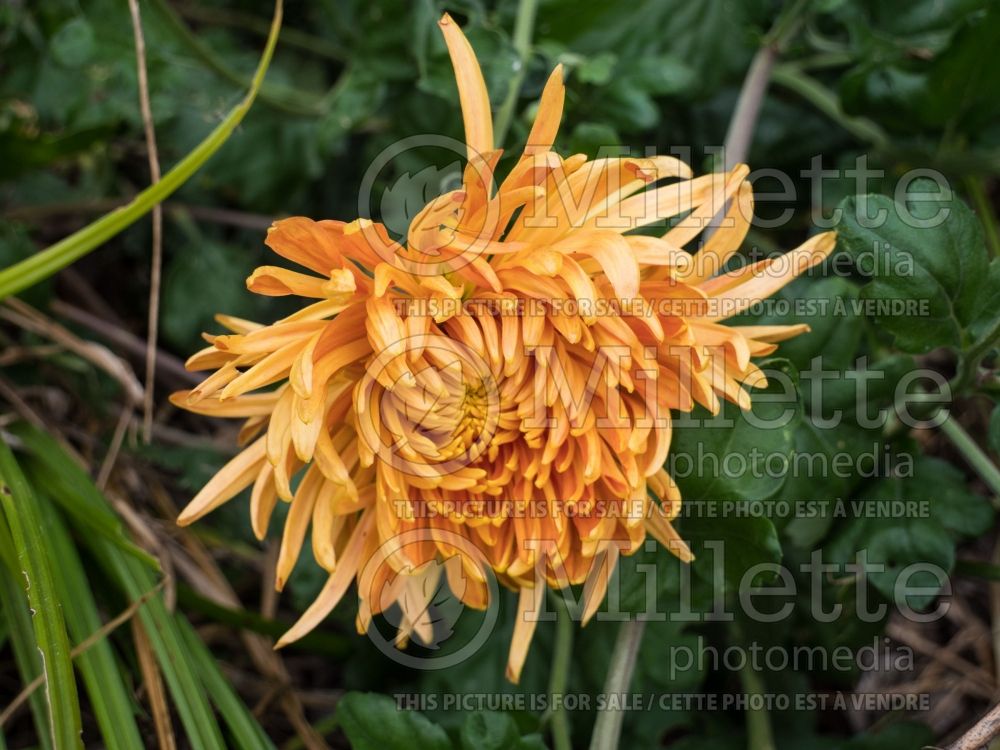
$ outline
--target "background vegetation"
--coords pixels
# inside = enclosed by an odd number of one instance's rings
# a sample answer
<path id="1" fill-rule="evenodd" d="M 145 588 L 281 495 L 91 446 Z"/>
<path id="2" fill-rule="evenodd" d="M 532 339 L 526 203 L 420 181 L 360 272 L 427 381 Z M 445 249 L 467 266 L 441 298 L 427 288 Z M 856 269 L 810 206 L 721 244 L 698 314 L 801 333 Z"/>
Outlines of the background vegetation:
<path id="1" fill-rule="evenodd" d="M 826 216 L 857 192 L 892 194 L 899 176 L 918 166 L 939 170 L 956 189 L 947 226 L 922 232 L 895 222 L 871 231 L 849 218 L 841 225 L 843 253 L 856 255 L 878 240 L 917 270 L 905 279 L 886 271 L 803 279 L 783 294 L 819 300 L 897 297 L 929 300 L 930 320 L 822 312 L 806 317 L 814 332 L 783 349 L 780 367 L 794 376 L 816 357 L 845 375 L 859 369 L 858 357 L 887 375 L 866 408 L 889 410 L 897 381 L 919 365 L 939 372 L 956 387 L 952 415 L 940 429 L 909 430 L 894 420 L 877 429 L 850 423 L 822 431 L 815 416 L 833 409 L 856 413 L 853 388 L 828 389 L 820 405 L 805 390 L 791 430 L 679 431 L 674 452 L 745 453 L 755 445 L 787 454 L 843 451 L 891 457 L 880 475 L 756 481 L 688 477 L 681 486 L 689 503 L 764 500 L 926 500 L 930 518 L 817 517 L 685 518 L 680 531 L 699 550 L 708 537 L 727 541 L 726 587 L 713 586 L 710 554 L 698 555 L 691 592 L 696 611 L 709 611 L 757 561 L 804 562 L 816 548 L 829 560 L 848 563 L 859 549 L 889 565 L 867 588 L 871 606 L 892 601 L 896 575 L 908 562 L 929 561 L 953 572 L 950 616 L 923 627 L 890 615 L 870 624 L 855 616 L 858 576 L 827 577 L 821 582 L 824 601 L 845 603 L 842 617 L 818 624 L 800 600 L 793 616 L 766 628 L 752 622 L 650 622 L 633 690 L 638 693 L 927 692 L 931 709 L 919 712 L 666 710 L 628 713 L 622 747 L 906 749 L 953 738 L 985 711 L 998 695 L 998 563 L 993 509 L 1000 485 L 994 462 L 1000 441 L 994 354 L 1000 303 L 995 181 L 1000 168 L 1000 77 L 991 61 L 1000 35 L 1000 9 L 986 0 L 641 1 L 627 4 L 542 0 L 530 38 L 514 39 L 515 24 L 534 3 L 319 0 L 290 4 L 265 82 L 248 114 L 211 159 L 164 204 L 163 269 L 152 443 L 142 441 L 141 399 L 150 288 L 151 222 L 141 219 L 56 276 L 39 271 L 38 281 L 0 305 L 0 416 L 6 447 L 0 454 L 0 706 L 0 747 L 70 747 L 81 727 L 87 746 L 446 748 L 548 747 L 551 716 L 540 711 L 396 711 L 392 693 L 545 693 L 552 670 L 555 625 L 541 624 L 519 686 L 502 678 L 513 613 L 506 599 L 497 631 L 470 661 L 438 673 L 403 669 L 354 632 L 354 612 L 344 603 L 321 629 L 277 655 L 269 646 L 316 592 L 324 576 L 305 558 L 280 599 L 270 590 L 276 543 L 256 544 L 239 499 L 190 530 L 172 524 L 177 511 L 234 450 L 231 428 L 173 410 L 165 395 L 192 382 L 180 364 L 220 312 L 269 321 L 281 303 L 246 293 L 244 278 L 267 259 L 262 234 L 275 216 L 354 219 L 360 178 L 380 149 L 410 134 L 461 135 L 456 90 L 436 21 L 445 9 L 461 19 L 484 67 L 496 112 L 514 90 L 506 146 L 522 143 L 545 76 L 558 61 L 566 66 L 568 94 L 560 151 L 594 153 L 601 145 L 690 146 L 696 172 L 713 167 L 712 147 L 723 143 L 749 66 L 762 45 L 773 45 L 776 58 L 747 161 L 780 170 L 795 178 L 796 195 L 760 206 L 764 218 L 793 208 L 793 221 L 752 232 L 747 250 L 793 247 L 812 230 L 811 210 Z M 121 0 L 14 1 L 0 5 L 0 268 L 14 265 L 133 198 L 150 183 L 129 7 Z M 141 2 L 155 136 L 164 173 L 190 153 L 243 100 L 264 47 L 273 6 L 258 0 Z M 669 648 L 678 645 L 866 646 L 885 636 L 917 653 L 913 669 L 747 672 L 694 668 L 669 676 Z M 596 621 L 577 634 L 565 691 L 594 694 L 601 690 L 618 624 Z M 660 602 L 679 601 L 679 563 L 652 549 L 623 562 L 635 585 L 622 593 L 624 608 L 643 607 L 641 566 L 656 566 Z M 801 174 L 818 154 L 827 169 L 853 168 L 859 155 L 884 174 L 860 187 L 850 173 L 828 179 L 820 201 Z M 571 712 L 573 746 L 586 747 L 594 713 Z M 384 208 L 388 219 L 422 197 L 401 191 Z M 399 168 L 415 174 L 428 165 L 419 152 Z M 913 462 L 913 477 L 891 471 L 902 459 Z M 466 612 L 454 627 L 476 629 L 475 617 Z M 4 297 L 17 274 L 0 274 Z M 780 188 L 764 176 L 758 194 Z"/>

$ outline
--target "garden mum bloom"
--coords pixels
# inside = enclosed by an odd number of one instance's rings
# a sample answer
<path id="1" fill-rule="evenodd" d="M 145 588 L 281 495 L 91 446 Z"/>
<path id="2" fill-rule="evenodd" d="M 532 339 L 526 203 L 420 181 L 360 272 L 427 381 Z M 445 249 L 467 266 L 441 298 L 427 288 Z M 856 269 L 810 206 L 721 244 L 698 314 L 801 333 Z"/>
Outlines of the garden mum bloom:
<path id="1" fill-rule="evenodd" d="M 469 607 L 484 608 L 489 600 L 489 573 L 520 595 L 507 675 L 518 680 L 546 586 L 584 585 L 584 622 L 598 609 L 619 555 L 633 553 L 649 534 L 686 561 L 691 554 L 671 525 L 682 498 L 664 466 L 671 438 L 671 410 L 690 411 L 697 403 L 716 413 L 723 398 L 748 408 L 748 389 L 766 381 L 753 359 L 774 352 L 777 342 L 808 330 L 806 326 L 728 326 L 723 324 L 830 254 L 835 236 L 822 233 L 788 254 L 723 273 L 747 233 L 753 208 L 746 166 L 694 179 L 688 166 L 673 157 L 563 158 L 552 149 L 564 105 L 562 70 L 557 66 L 544 88 L 525 150 L 498 184 L 489 99 L 473 50 L 457 25 L 447 15 L 439 22 L 454 66 L 465 128 L 467 162 L 461 187 L 434 199 L 419 212 L 399 242 L 378 223 L 288 218 L 271 226 L 265 243 L 279 255 L 308 271 L 262 266 L 246 281 L 250 291 L 269 296 L 294 295 L 311 301 L 299 311 L 268 326 L 220 315 L 227 335 L 207 335 L 209 346 L 188 360 L 190 370 L 214 370 L 197 388 L 172 395 L 175 405 L 203 414 L 244 419 L 241 451 L 195 497 L 178 519 L 188 525 L 249 487 L 253 532 L 263 539 L 278 499 L 288 504 L 275 585 L 283 587 L 309 534 L 315 559 L 330 575 L 320 595 L 278 645 L 297 639 L 323 620 L 355 581 L 358 586 L 358 630 L 365 633 L 376 615 L 399 606 L 399 642 L 430 637 L 426 610 L 441 578 Z M 724 218 L 706 240 L 702 230 L 724 209 Z M 631 232 L 660 223 L 656 234 Z"/>

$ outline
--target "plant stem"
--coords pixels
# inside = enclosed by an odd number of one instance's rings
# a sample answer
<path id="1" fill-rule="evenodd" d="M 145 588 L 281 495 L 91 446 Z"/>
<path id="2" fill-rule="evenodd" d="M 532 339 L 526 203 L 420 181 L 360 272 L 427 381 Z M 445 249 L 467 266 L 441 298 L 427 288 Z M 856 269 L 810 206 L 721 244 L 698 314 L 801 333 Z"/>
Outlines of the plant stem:
<path id="1" fill-rule="evenodd" d="M 731 117 L 724 144 L 724 168 L 729 170 L 746 160 L 762 103 L 771 78 L 772 69 L 783 46 L 799 27 L 802 13 L 807 6 L 806 0 L 799 0 L 781 15 L 763 40 L 751 63 L 741 88 L 737 104 Z"/>
<path id="2" fill-rule="evenodd" d="M 969 175 L 964 180 L 966 189 L 985 231 L 987 246 L 994 257 L 1000 257 L 1000 229 L 998 225 L 997 218 L 990 203 L 981 178 Z"/>
<path id="3" fill-rule="evenodd" d="M 990 488 L 995 495 L 1000 496 L 1000 471 L 996 466 L 953 416 L 949 415 L 940 426 L 941 431 L 945 434 L 967 462 Z"/>
<path id="4" fill-rule="evenodd" d="M 768 45 L 760 48 L 754 56 L 741 89 L 737 103 L 726 134 L 724 151 L 725 169 L 729 170 L 746 160 L 762 101 L 770 80 L 771 72 L 777 56 L 776 48 Z"/>
<path id="5" fill-rule="evenodd" d="M 552 598 L 557 615 L 555 648 L 548 688 L 550 705 L 547 717 L 551 725 L 551 732 L 554 750 L 572 750 L 568 716 L 562 703 L 562 697 L 566 691 L 572 654 L 573 636 L 573 621 L 564 598 L 555 592 Z M 558 707 L 552 706 L 557 697 L 560 702 Z"/>
<path id="6" fill-rule="evenodd" d="M 519 64 L 511 81 L 507 95 L 498 111 L 494 129 L 494 142 L 496 147 L 502 148 L 509 129 L 530 58 L 531 44 L 537 8 L 537 0 L 520 0 L 518 8 L 513 36 L 513 45 L 518 55 Z"/>
<path id="7" fill-rule="evenodd" d="M 869 119 L 849 116 L 844 112 L 836 95 L 819 82 L 803 73 L 792 64 L 776 65 L 772 72 L 772 81 L 801 96 L 855 137 L 881 148 L 888 146 L 888 138 L 879 126 Z"/>
<path id="8" fill-rule="evenodd" d="M 621 695 L 627 691 L 631 683 L 638 653 L 646 623 L 642 620 L 633 619 L 622 623 L 613 651 L 603 690 L 604 696 Z M 617 750 L 624 714 L 622 708 L 606 709 L 598 714 L 591 739 L 590 750 Z"/>
<path id="9" fill-rule="evenodd" d="M 774 750 L 775 746 L 770 718 L 766 708 L 754 708 L 751 703 L 746 712 L 746 721 L 749 750 Z M 765 686 L 760 676 L 748 660 L 740 671 L 740 677 L 743 690 L 747 696 L 762 695 L 765 691 Z"/>
<path id="10" fill-rule="evenodd" d="M 960 353 L 957 373 L 949 384 L 953 393 L 962 393 L 974 379 L 980 360 L 985 356 L 1000 337 L 1000 320 L 998 320 L 990 330 L 975 344 L 965 352 Z"/>

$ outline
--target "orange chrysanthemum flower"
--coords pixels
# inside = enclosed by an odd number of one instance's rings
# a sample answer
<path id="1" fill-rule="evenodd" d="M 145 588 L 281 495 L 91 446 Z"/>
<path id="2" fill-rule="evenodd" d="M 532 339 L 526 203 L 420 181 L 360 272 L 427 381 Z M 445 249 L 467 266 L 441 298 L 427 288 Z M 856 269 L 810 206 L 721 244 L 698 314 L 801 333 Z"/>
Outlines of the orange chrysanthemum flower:
<path id="1" fill-rule="evenodd" d="M 482 609 L 489 599 L 485 565 L 521 596 L 507 676 L 516 682 L 528 648 L 544 587 L 584 583 L 584 622 L 598 609 L 619 554 L 630 554 L 650 534 L 685 560 L 691 555 L 670 524 L 681 504 L 676 484 L 663 468 L 671 439 L 670 410 L 690 411 L 697 403 L 716 413 L 722 397 L 747 408 L 750 388 L 765 380 L 752 358 L 774 352 L 777 342 L 807 330 L 806 326 L 725 326 L 721 321 L 743 311 L 828 255 L 835 243 L 833 233 L 818 235 L 787 255 L 721 274 L 724 263 L 741 247 L 753 212 L 747 167 L 697 178 L 677 158 L 563 158 L 551 150 L 563 110 L 562 70 L 557 67 L 546 84 L 524 153 L 497 188 L 492 182 L 500 151 L 494 148 L 489 98 L 473 49 L 447 14 L 440 23 L 455 68 L 469 159 L 461 188 L 434 199 L 413 219 L 404 242 L 395 242 L 380 224 L 292 218 L 275 222 L 265 241 L 275 252 L 316 275 L 266 265 L 248 279 L 249 290 L 266 295 L 296 295 L 316 301 L 270 326 L 219 316 L 230 335 L 207 336 L 210 346 L 188 360 L 191 370 L 216 370 L 194 390 L 173 395 L 174 404 L 198 413 L 247 419 L 240 438 L 246 446 L 187 506 L 178 522 L 189 524 L 251 486 L 252 529 L 262 539 L 278 499 L 290 503 L 277 566 L 277 588 L 284 586 L 310 529 L 314 557 L 331 575 L 317 599 L 279 643 L 297 639 L 319 623 L 357 580 L 360 632 L 394 603 L 402 609 L 399 643 L 428 627 L 422 615 L 441 575 L 465 604 Z M 727 204 L 725 219 L 695 253 L 692 244 Z M 658 237 L 630 231 L 673 218 L 672 226 Z M 407 533 L 417 541 L 391 545 Z"/>

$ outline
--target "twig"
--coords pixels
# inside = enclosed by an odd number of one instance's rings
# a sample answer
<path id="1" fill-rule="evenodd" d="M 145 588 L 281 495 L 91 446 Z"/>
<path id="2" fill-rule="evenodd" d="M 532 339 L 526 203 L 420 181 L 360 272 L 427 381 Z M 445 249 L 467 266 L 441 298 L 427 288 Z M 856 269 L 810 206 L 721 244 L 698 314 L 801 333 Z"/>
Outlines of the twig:
<path id="1" fill-rule="evenodd" d="M 17 298 L 7 298 L 0 310 L 0 317 L 25 329 L 54 341 L 70 351 L 89 361 L 104 371 L 117 381 L 125 391 L 126 397 L 137 402 L 141 401 L 143 392 L 142 388 L 129 365 L 100 344 L 82 340 L 65 328 Z"/>
<path id="2" fill-rule="evenodd" d="M 21 417 L 34 427 L 45 431 L 49 431 L 47 426 L 44 421 L 23 399 L 14 387 L 5 378 L 0 378 L 0 395 L 10 403 Z"/>
<path id="3" fill-rule="evenodd" d="M 954 743 L 947 750 L 978 750 L 991 742 L 1000 732 L 1000 704 L 997 704 L 970 729 Z"/>
<path id="4" fill-rule="evenodd" d="M 93 331 L 130 356 L 141 357 L 146 353 L 147 342 L 123 328 L 81 309 L 59 300 L 54 300 L 51 306 L 53 312 Z M 158 350 L 156 361 L 157 372 L 165 379 L 169 379 L 184 388 L 201 381 L 198 375 L 185 369 L 183 362 L 178 358 L 163 350 Z"/>
<path id="5" fill-rule="evenodd" d="M 139 608 L 162 588 L 163 581 L 137 599 L 122 612 L 114 618 L 103 625 L 73 648 L 70 654 L 72 658 L 76 658 L 90 649 L 135 615 Z M 28 683 L 9 705 L 0 714 L 0 728 L 2 728 L 10 718 L 24 702 L 28 700 L 33 692 L 45 683 L 45 675 L 38 675 L 35 679 Z"/>
<path id="6" fill-rule="evenodd" d="M 95 485 L 102 491 L 106 488 L 107 482 L 113 469 L 123 443 L 126 432 L 132 418 L 133 404 L 129 403 L 123 405 L 112 440 L 98 474 Z"/>
<path id="7" fill-rule="evenodd" d="M 163 220 L 162 206 L 158 203 L 152 208 L 152 247 L 148 317 L 148 337 L 146 355 L 145 388 L 143 403 L 143 441 L 148 444 L 151 440 L 156 354 L 162 262 L 162 242 Z M 151 109 L 147 71 L 145 43 L 138 0 L 128 0 L 134 37 L 141 116 L 143 120 L 151 180 L 151 184 L 159 183 L 161 176 L 153 118 Z"/>
<path id="8" fill-rule="evenodd" d="M 894 623 L 890 623 L 886 630 L 888 636 L 902 643 L 953 670 L 961 674 L 968 680 L 970 688 L 975 686 L 976 694 L 987 699 L 994 694 L 995 688 L 992 675 L 977 665 L 972 664 L 959 655 L 942 648 L 937 644 L 918 634 L 907 630 Z"/>
<path id="9" fill-rule="evenodd" d="M 142 622 L 138 620 L 132 620 L 132 629 L 140 668 L 152 712 L 160 750 L 175 750 L 176 745 L 162 677 Z"/>
<path id="10" fill-rule="evenodd" d="M 760 47 L 754 57 L 744 79 L 735 108 L 731 117 L 724 144 L 724 166 L 727 171 L 746 161 L 763 100 L 770 82 L 772 70 L 778 57 L 786 43 L 801 25 L 803 13 L 807 6 L 806 0 L 799 0 L 786 8 L 763 39 Z"/>

